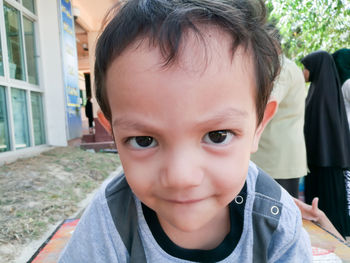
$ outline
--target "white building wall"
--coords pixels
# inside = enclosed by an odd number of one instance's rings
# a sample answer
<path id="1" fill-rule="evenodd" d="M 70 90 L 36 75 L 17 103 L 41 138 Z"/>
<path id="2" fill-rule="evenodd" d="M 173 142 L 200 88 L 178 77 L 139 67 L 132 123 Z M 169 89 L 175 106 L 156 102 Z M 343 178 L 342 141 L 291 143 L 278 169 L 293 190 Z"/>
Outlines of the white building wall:
<path id="1" fill-rule="evenodd" d="M 41 63 L 39 68 L 41 77 L 40 81 L 41 85 L 44 90 L 44 111 L 46 124 L 47 140 L 47 144 L 55 146 L 67 146 L 66 112 L 64 86 L 61 49 L 60 32 L 60 22 L 58 6 L 58 1 L 54 0 L 37 0 L 37 10 L 39 19 L 38 24 L 39 28 L 40 48 Z"/>

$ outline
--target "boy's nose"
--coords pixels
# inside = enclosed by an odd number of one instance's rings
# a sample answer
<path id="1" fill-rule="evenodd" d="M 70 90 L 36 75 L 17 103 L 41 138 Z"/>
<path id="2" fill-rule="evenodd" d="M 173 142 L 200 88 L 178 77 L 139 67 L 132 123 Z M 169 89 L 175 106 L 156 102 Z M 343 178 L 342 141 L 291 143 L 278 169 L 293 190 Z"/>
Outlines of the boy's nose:
<path id="1" fill-rule="evenodd" d="M 174 188 L 183 189 L 197 186 L 201 184 L 203 180 L 204 176 L 204 172 L 201 165 L 199 160 L 198 153 L 194 153 L 194 152 L 187 149 L 178 149 L 170 153 L 165 154 L 160 176 L 160 179 L 163 186 L 169 188 Z"/>

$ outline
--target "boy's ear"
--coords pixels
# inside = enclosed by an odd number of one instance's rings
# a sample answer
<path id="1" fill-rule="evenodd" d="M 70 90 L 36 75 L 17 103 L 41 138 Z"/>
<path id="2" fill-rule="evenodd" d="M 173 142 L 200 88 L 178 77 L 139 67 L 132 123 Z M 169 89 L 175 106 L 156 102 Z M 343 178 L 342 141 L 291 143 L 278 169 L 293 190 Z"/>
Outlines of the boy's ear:
<path id="1" fill-rule="evenodd" d="M 251 153 L 253 153 L 257 151 L 258 150 L 258 146 L 261 135 L 264 129 L 268 123 L 272 118 L 276 112 L 278 107 L 278 105 L 277 101 L 272 98 L 268 101 L 268 102 L 265 109 L 263 119 L 262 121 L 256 129 L 255 133 L 251 150 Z"/>

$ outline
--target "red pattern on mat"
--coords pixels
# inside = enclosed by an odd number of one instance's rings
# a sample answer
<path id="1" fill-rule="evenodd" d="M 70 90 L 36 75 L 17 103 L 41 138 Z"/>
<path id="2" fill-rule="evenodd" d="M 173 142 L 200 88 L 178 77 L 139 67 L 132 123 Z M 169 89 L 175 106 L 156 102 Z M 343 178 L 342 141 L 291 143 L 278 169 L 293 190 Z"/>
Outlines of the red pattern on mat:
<path id="1" fill-rule="evenodd" d="M 57 262 L 60 254 L 71 237 L 79 220 L 80 219 L 67 219 L 58 227 L 54 233 L 38 250 L 35 254 L 35 258 L 27 262 L 36 263 L 52 263 Z"/>

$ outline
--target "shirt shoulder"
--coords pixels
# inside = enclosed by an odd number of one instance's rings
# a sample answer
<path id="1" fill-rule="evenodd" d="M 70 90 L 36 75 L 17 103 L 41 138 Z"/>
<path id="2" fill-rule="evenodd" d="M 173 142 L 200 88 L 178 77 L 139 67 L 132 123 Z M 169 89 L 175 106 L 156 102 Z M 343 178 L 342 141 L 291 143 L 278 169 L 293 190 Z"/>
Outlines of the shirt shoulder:
<path id="1" fill-rule="evenodd" d="M 305 230 L 302 225 L 302 218 L 301 213 L 299 209 L 292 198 L 285 189 L 282 188 L 281 202 L 283 206 L 281 213 L 280 221 L 271 241 L 269 249 L 269 254 L 272 262 L 312 262 L 311 244 L 309 236 Z"/>
<path id="2" fill-rule="evenodd" d="M 311 243 L 307 233 L 302 226 L 302 219 L 300 211 L 287 191 L 276 183 L 273 188 L 279 187 L 281 191 L 280 200 L 274 200 L 267 196 L 265 196 L 266 200 L 265 204 L 276 202 L 280 205 L 280 215 L 277 227 L 273 233 L 268 248 L 268 256 L 269 262 L 311 262 Z M 257 179 L 259 171 L 256 165 L 251 162 L 249 168 L 247 180 L 251 182 L 248 185 L 250 189 L 250 194 L 255 196 L 255 198 L 265 195 L 264 194 L 256 193 L 253 186 Z M 269 213 L 262 213 L 262 217 L 269 217 Z M 271 189 L 272 192 L 275 189 Z"/>

